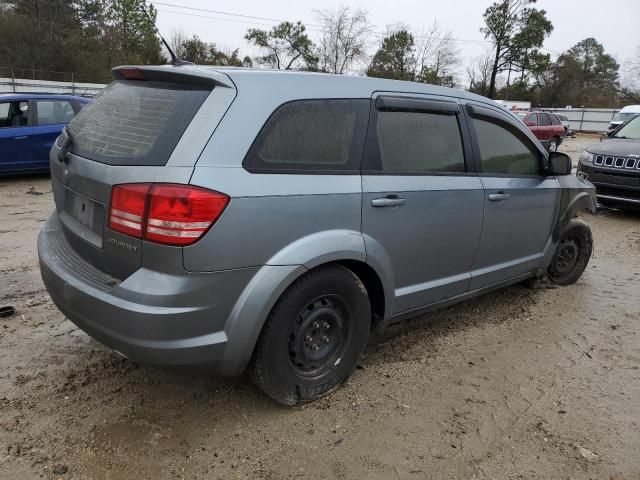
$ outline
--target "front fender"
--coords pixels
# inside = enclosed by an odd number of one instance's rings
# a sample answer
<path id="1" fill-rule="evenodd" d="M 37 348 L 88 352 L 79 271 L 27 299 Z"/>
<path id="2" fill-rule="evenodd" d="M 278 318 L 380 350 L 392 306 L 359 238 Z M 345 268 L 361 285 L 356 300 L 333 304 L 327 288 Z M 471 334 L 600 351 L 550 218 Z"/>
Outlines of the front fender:
<path id="1" fill-rule="evenodd" d="M 562 188 L 561 191 L 560 206 L 553 237 L 554 243 L 557 242 L 565 227 L 571 219 L 575 217 L 580 210 L 587 210 L 595 215 L 597 208 L 595 187 L 587 180 L 583 178 L 574 176 L 562 176 L 557 178 Z"/>

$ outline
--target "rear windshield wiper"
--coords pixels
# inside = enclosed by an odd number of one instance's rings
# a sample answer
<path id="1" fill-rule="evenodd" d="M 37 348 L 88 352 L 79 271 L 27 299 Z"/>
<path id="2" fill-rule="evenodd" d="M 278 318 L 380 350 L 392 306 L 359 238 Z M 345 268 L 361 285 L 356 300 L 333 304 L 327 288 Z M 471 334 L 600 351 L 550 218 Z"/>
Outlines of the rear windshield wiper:
<path id="1" fill-rule="evenodd" d="M 67 158 L 69 149 L 72 145 L 73 141 L 72 137 L 67 125 L 65 125 L 61 134 L 62 140 L 63 140 L 62 144 L 58 143 L 59 148 L 57 157 L 60 162 L 66 163 L 68 160 Z"/>

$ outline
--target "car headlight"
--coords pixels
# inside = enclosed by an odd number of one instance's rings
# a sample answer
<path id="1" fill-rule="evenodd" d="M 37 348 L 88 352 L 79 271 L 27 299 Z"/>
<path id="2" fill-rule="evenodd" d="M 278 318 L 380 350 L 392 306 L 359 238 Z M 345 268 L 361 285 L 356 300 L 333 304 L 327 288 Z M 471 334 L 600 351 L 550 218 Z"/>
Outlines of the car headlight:
<path id="1" fill-rule="evenodd" d="M 593 163 L 593 159 L 594 155 L 592 153 L 585 151 L 580 155 L 579 162 L 582 163 Z"/>

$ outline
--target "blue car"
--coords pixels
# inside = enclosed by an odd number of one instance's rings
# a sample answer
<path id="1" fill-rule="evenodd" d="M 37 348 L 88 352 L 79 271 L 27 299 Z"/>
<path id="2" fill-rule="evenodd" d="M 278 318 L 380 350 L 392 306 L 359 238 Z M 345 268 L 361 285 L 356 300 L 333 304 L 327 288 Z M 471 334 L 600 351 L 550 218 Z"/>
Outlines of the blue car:
<path id="1" fill-rule="evenodd" d="M 30 94 L 16 93 L 14 94 L 0 94 L 0 176 L 30 173 L 45 173 L 49 171 L 49 152 L 53 143 L 64 127 L 90 100 L 83 97 L 55 94 Z"/>

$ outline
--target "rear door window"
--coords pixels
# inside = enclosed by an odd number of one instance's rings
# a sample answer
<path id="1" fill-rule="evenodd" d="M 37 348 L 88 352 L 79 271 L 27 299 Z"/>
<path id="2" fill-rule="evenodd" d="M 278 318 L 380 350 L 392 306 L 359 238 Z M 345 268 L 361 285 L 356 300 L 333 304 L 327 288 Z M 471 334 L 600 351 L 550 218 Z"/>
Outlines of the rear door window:
<path id="1" fill-rule="evenodd" d="M 189 124 L 212 90 L 206 87 L 151 81 L 129 81 L 124 80 L 112 82 L 96 100 L 83 108 L 68 126 L 72 139 L 71 152 L 80 156 L 103 163 L 113 165 L 165 165 Z"/>
<path id="2" fill-rule="evenodd" d="M 346 173 L 357 173 L 364 143 L 369 106 L 369 99 L 328 99 L 326 100 L 304 100 L 289 102 L 279 107 L 270 117 L 256 138 L 243 163 L 244 167 L 251 172 L 274 173 L 284 172 L 297 173 Z"/>
<path id="3" fill-rule="evenodd" d="M 75 112 L 71 103 L 71 102 L 64 100 L 36 100 L 37 121 L 37 125 L 47 125 L 66 124 L 70 122 L 75 115 Z"/>
<path id="4" fill-rule="evenodd" d="M 551 124 L 551 122 L 548 114 L 544 113 L 539 113 L 541 114 L 538 114 L 539 119 L 539 123 L 537 123 L 541 126 L 550 126 Z"/>
<path id="5" fill-rule="evenodd" d="M 379 152 L 374 152 L 374 157 L 379 156 L 366 168 L 389 173 L 403 174 L 456 173 L 465 172 L 465 164 L 462 140 L 457 115 L 404 111 L 380 111 L 377 116 L 376 133 Z"/>
<path id="6" fill-rule="evenodd" d="M 482 172 L 486 174 L 515 175 L 540 175 L 541 169 L 540 156 L 538 151 L 531 141 L 515 127 L 510 127 L 500 122 L 495 122 L 474 117 L 473 122 L 475 128 L 480 154 Z"/>
<path id="7" fill-rule="evenodd" d="M 28 126 L 29 124 L 29 105 L 27 101 L 14 101 L 12 102 L 4 102 L 0 103 L 0 128 L 12 128 Z"/>

